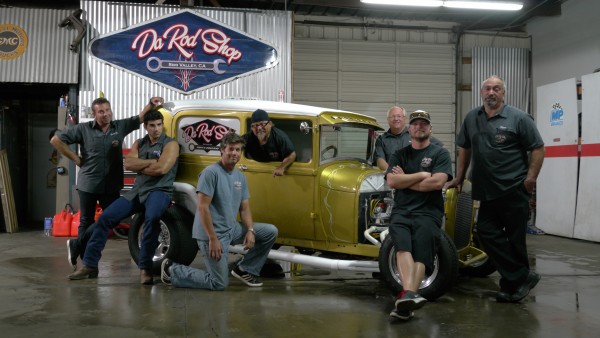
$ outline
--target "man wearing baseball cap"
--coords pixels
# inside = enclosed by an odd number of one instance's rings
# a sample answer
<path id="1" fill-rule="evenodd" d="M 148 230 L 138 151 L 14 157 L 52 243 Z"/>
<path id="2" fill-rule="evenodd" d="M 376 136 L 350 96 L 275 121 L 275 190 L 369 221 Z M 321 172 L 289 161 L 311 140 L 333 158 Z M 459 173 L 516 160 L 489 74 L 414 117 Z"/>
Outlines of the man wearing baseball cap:
<path id="1" fill-rule="evenodd" d="M 280 129 L 276 128 L 265 110 L 258 109 L 252 113 L 251 122 L 251 130 L 242 136 L 246 143 L 246 156 L 260 162 L 264 162 L 281 161 L 281 163 L 273 172 L 273 176 L 282 176 L 287 168 L 293 163 L 296 158 L 296 154 L 293 144 L 287 134 Z"/>
<path id="2" fill-rule="evenodd" d="M 377 166 L 381 170 L 387 170 L 389 161 L 391 157 L 396 151 L 409 145 L 411 140 L 406 121 L 407 119 L 407 114 L 405 108 L 398 106 L 392 106 L 387 113 L 387 118 L 389 129 L 385 132 L 377 137 L 375 145 L 375 148 L 373 160 L 373 166 Z M 431 135 L 430 142 L 443 147 L 443 142 Z"/>
<path id="3" fill-rule="evenodd" d="M 393 241 L 396 252 L 396 262 L 404 290 L 398 294 L 395 304 L 395 309 L 390 313 L 390 317 L 409 321 L 414 315 L 413 311 L 421 308 L 427 301 L 417 293 L 424 276 L 433 270 L 434 259 L 440 239 L 444 205 L 442 190 L 446 182 L 452 178 L 450 156 L 448 150 L 430 142 L 432 130 L 430 114 L 419 109 L 409 115 L 409 131 L 411 138 L 410 145 L 398 150 L 391 156 L 386 175 L 387 184 L 395 190 L 394 197 L 394 205 L 390 220 L 389 232 Z"/>

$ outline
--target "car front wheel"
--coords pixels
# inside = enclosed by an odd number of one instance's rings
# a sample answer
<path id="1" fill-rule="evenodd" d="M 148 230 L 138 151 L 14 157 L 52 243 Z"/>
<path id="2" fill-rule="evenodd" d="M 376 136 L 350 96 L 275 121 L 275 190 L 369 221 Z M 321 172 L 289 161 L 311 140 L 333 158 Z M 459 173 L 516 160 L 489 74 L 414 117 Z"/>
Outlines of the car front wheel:
<path id="1" fill-rule="evenodd" d="M 193 220 L 192 215 L 173 204 L 165 211 L 160 220 L 160 225 L 161 229 L 158 240 L 159 242 L 153 257 L 153 273 L 157 276 L 160 272 L 160 267 L 165 258 L 169 258 L 178 263 L 186 265 L 190 265 L 196 256 L 198 249 L 197 241 L 192 238 L 191 227 Z M 134 216 L 129 230 L 128 242 L 130 254 L 136 263 L 139 261 L 140 249 L 144 226 L 144 215 L 141 213 Z"/>
<path id="2" fill-rule="evenodd" d="M 448 291 L 454 283 L 458 274 L 458 259 L 456 249 L 451 239 L 445 232 L 441 231 L 440 245 L 434 259 L 434 267 L 432 273 L 424 278 L 419 288 L 418 293 L 422 296 L 431 301 L 437 299 Z M 395 293 L 403 290 L 403 288 L 396 262 L 396 252 L 390 235 L 388 235 L 384 241 L 380 250 L 379 257 L 379 268 L 382 277 Z"/>

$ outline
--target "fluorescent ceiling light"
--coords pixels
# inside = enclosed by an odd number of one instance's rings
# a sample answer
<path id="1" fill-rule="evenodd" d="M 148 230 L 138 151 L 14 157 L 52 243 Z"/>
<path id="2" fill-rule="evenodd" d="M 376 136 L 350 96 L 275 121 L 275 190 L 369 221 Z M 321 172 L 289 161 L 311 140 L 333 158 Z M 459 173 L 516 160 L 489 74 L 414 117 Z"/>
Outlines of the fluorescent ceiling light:
<path id="1" fill-rule="evenodd" d="M 471 9 L 496 10 L 503 10 L 516 11 L 522 9 L 523 5 L 521 2 L 509 1 L 461 1 L 439 0 L 441 1 L 429 0 L 361 0 L 362 3 L 391 5 L 408 6 L 437 7 L 462 8 Z"/>
<path id="2" fill-rule="evenodd" d="M 478 9 L 497 10 L 501 10 L 516 11 L 522 9 L 523 6 L 522 3 L 514 2 L 490 1 L 444 1 L 443 7 L 458 8 Z"/>
<path id="3" fill-rule="evenodd" d="M 364 3 L 375 4 L 396 5 L 403 6 L 408 6 L 431 7 L 441 7 L 444 1 L 428 0 L 360 0 Z"/>

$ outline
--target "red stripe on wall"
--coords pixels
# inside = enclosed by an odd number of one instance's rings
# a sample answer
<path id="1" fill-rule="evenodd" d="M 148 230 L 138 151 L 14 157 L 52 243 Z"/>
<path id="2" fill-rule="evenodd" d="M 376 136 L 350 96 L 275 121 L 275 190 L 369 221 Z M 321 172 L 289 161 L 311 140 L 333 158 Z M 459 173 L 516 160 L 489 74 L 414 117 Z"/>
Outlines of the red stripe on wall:
<path id="1" fill-rule="evenodd" d="M 550 146 L 546 146 L 545 149 L 546 152 L 545 155 L 546 158 L 553 157 L 577 157 L 578 155 L 578 147 L 575 143 L 575 145 Z"/>
<path id="2" fill-rule="evenodd" d="M 581 156 L 600 156 L 600 143 L 597 143 L 593 144 L 582 144 L 581 151 Z"/>

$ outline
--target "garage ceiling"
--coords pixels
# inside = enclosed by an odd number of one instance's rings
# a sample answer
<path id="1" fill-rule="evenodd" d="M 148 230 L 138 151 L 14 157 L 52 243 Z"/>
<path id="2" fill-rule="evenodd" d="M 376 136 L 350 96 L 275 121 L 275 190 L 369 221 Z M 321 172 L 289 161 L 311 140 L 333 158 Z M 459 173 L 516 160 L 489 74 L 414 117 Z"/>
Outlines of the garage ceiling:
<path id="1" fill-rule="evenodd" d="M 369 19 L 382 19 L 453 22 L 457 24 L 457 29 L 465 31 L 479 30 L 509 32 L 525 32 L 525 24 L 534 17 L 557 16 L 561 14 L 561 4 L 568 0 L 521 0 L 524 4 L 523 10 L 513 12 L 469 10 L 465 9 L 441 8 L 425 8 L 398 6 L 370 5 L 361 3 L 360 0 L 165 0 L 143 1 L 117 1 L 112 2 L 126 2 L 152 4 L 199 6 L 215 8 L 236 8 L 270 10 L 289 10 L 298 15 L 305 15 L 330 17 L 334 16 L 355 17 Z M 52 8 L 79 8 L 79 0 L 55 0 L 51 1 L 33 0 L 0 0 L 0 6 Z"/>

